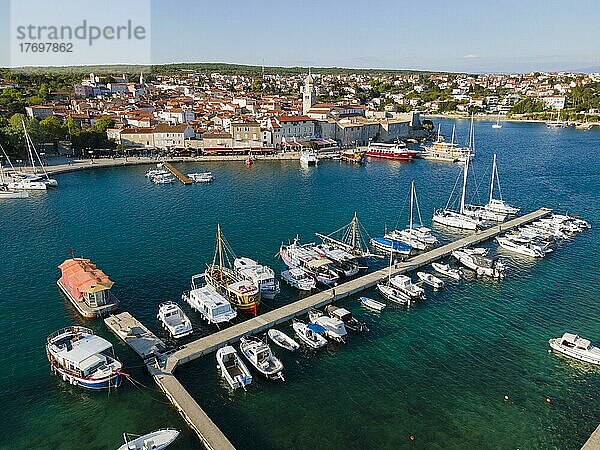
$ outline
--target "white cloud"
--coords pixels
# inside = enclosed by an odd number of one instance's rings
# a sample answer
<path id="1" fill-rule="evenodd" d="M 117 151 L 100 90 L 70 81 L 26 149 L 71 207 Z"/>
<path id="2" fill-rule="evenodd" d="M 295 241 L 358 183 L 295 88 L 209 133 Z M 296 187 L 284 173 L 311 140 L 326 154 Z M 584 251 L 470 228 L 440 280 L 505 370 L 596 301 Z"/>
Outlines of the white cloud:
<path id="1" fill-rule="evenodd" d="M 468 54 L 463 56 L 464 59 L 473 59 L 478 58 L 478 55 L 472 54 Z"/>

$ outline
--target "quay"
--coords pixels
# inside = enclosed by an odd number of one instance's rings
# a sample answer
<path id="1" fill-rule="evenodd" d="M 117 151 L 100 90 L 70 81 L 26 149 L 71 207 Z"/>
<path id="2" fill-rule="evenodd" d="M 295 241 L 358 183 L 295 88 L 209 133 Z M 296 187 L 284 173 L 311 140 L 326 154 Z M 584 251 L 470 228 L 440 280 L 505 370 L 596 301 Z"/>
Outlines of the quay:
<path id="1" fill-rule="evenodd" d="M 584 444 L 581 449 L 582 450 L 600 450 L 600 425 L 598 425 L 598 426 L 587 441 Z"/>
<path id="2" fill-rule="evenodd" d="M 188 176 L 184 174 L 176 168 L 170 163 L 165 161 L 163 164 L 165 168 L 166 168 L 185 185 L 193 184 L 193 182 Z"/>
<path id="3" fill-rule="evenodd" d="M 223 330 L 198 339 L 173 351 L 157 353 L 159 339 L 155 336 L 129 313 L 121 313 L 104 319 L 107 326 L 133 348 L 145 360 L 147 368 L 157 384 L 207 449 L 234 449 L 232 444 L 177 379 L 174 372 L 177 367 L 215 351 L 222 346 L 235 342 L 244 336 L 255 334 L 267 330 L 275 325 L 286 322 L 296 317 L 307 313 L 310 309 L 322 307 L 333 302 L 374 286 L 389 276 L 390 268 L 383 268 L 279 308 Z M 448 256 L 455 250 L 487 241 L 501 234 L 549 215 L 553 210 L 542 208 L 535 211 L 482 231 L 474 233 L 396 264 L 391 269 L 392 276 L 412 271 Z M 600 430 L 596 431 L 582 450 L 596 449 L 600 436 Z M 144 332 L 138 335 L 130 330 L 137 327 Z"/>

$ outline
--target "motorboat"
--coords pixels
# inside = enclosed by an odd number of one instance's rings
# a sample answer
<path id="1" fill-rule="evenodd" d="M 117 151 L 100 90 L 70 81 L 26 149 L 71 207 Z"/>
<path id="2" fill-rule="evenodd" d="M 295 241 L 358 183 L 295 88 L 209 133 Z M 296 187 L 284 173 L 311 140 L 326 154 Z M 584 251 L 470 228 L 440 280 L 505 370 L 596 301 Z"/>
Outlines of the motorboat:
<path id="1" fill-rule="evenodd" d="M 585 220 L 578 217 L 558 214 L 554 213 L 551 217 L 553 221 L 560 223 L 570 222 L 576 225 L 581 231 L 585 229 L 590 229 L 591 225 Z"/>
<path id="2" fill-rule="evenodd" d="M 294 351 L 299 348 L 299 344 L 293 339 L 283 332 L 279 330 L 273 328 L 268 330 L 267 334 L 270 339 L 278 346 L 290 351 Z"/>
<path id="3" fill-rule="evenodd" d="M 423 283 L 428 285 L 432 287 L 434 289 L 439 289 L 443 288 L 444 284 L 444 282 L 438 278 L 433 275 L 429 273 L 419 271 L 418 273 L 417 271 L 417 276 Z"/>
<path id="4" fill-rule="evenodd" d="M 250 281 L 254 286 L 260 290 L 261 297 L 268 299 L 272 299 L 280 293 L 279 281 L 275 278 L 275 272 L 270 267 L 259 264 L 258 262 L 252 259 L 244 257 L 237 257 L 233 263 L 234 269 L 241 278 Z"/>
<path id="5" fill-rule="evenodd" d="M 356 319 L 350 311 L 344 308 L 338 307 L 334 305 L 328 305 L 325 309 L 326 313 L 331 317 L 339 319 L 343 322 L 345 327 L 350 330 L 359 332 L 368 331 L 368 328 L 366 324 Z"/>
<path id="6" fill-rule="evenodd" d="M 573 359 L 597 365 L 600 365 L 600 347 L 594 346 L 590 341 L 572 333 L 564 333 L 562 337 L 548 340 L 551 349 Z"/>
<path id="7" fill-rule="evenodd" d="M 163 169 L 151 169 L 147 171 L 146 170 L 145 177 L 150 178 L 157 176 L 169 175 L 171 173 L 167 170 Z"/>
<path id="8" fill-rule="evenodd" d="M 479 247 L 466 247 L 461 250 L 469 255 L 487 256 L 489 252 L 489 248 Z"/>
<path id="9" fill-rule="evenodd" d="M 360 297 L 359 301 L 360 301 L 361 305 L 368 308 L 378 312 L 380 312 L 387 306 L 383 303 L 375 300 L 367 297 Z"/>
<path id="10" fill-rule="evenodd" d="M 377 237 L 369 239 L 373 248 L 382 252 L 393 252 L 391 253 L 407 256 L 412 252 L 412 247 L 406 243 L 396 240 L 391 239 L 386 237 Z"/>
<path id="11" fill-rule="evenodd" d="M 6 186 L 2 185 L 0 185 L 0 199 L 10 199 L 23 198 L 27 198 L 29 197 L 29 193 L 25 191 L 21 191 L 10 189 Z"/>
<path id="12" fill-rule="evenodd" d="M 320 325 L 312 323 L 306 324 L 300 321 L 294 321 L 292 326 L 297 337 L 304 343 L 310 347 L 317 349 L 322 347 L 327 344 L 327 340 L 323 335 L 325 332 L 325 328 Z"/>
<path id="13" fill-rule="evenodd" d="M 291 286 L 297 289 L 305 291 L 309 291 L 316 288 L 316 282 L 314 278 L 313 278 L 302 270 L 297 268 L 294 268 L 289 270 L 281 272 L 281 279 Z"/>
<path id="14" fill-rule="evenodd" d="M 237 317 L 237 313 L 226 298 L 218 292 L 215 286 L 205 283 L 205 273 L 192 276 L 190 291 L 184 292 L 182 298 L 191 308 L 199 313 L 202 319 L 206 320 L 210 324 L 216 324 L 227 323 Z"/>
<path id="15" fill-rule="evenodd" d="M 459 281 L 462 277 L 461 269 L 452 268 L 449 264 L 445 264 L 434 262 L 431 265 L 433 270 L 448 277 Z"/>
<path id="16" fill-rule="evenodd" d="M 270 348 L 267 343 L 260 339 L 252 337 L 242 337 L 240 340 L 240 349 L 243 355 L 259 373 L 268 379 L 276 380 L 278 379 L 284 381 L 283 373 L 282 372 L 284 367 L 282 362 L 278 358 L 274 356 Z"/>
<path id="17" fill-rule="evenodd" d="M 377 284 L 377 289 L 381 294 L 386 299 L 402 305 L 410 306 L 412 302 L 411 297 L 399 290 L 388 284 L 381 283 Z"/>
<path id="18" fill-rule="evenodd" d="M 494 278 L 500 278 L 504 276 L 505 266 L 496 258 L 489 258 L 489 257 L 477 254 L 473 254 L 463 250 L 456 250 L 452 252 L 452 256 L 458 260 L 464 266 L 476 272 L 477 276 L 486 276 Z"/>
<path id="19" fill-rule="evenodd" d="M 118 448 L 118 450 L 160 450 L 164 449 L 172 443 L 173 443 L 180 433 L 178 430 L 165 428 L 167 429 L 161 429 L 141 436 L 128 433 L 124 433 L 123 436 L 125 443 Z"/>
<path id="20" fill-rule="evenodd" d="M 112 344 L 103 338 L 94 334 L 91 329 L 78 326 L 70 326 L 57 331 L 48 336 L 46 342 L 46 353 L 51 366 L 51 371 L 61 377 L 65 381 L 71 384 L 94 390 L 116 388 L 121 384 L 123 364 L 115 357 Z"/>
<path id="21" fill-rule="evenodd" d="M 343 343 L 347 343 L 347 331 L 343 321 L 335 317 L 330 317 L 317 310 L 309 310 L 308 315 L 311 322 L 320 325 L 325 329 L 325 336 L 334 341 Z"/>
<path id="22" fill-rule="evenodd" d="M 217 362 L 221 375 L 233 390 L 240 388 L 245 389 L 246 386 L 252 383 L 252 375 L 242 360 L 233 346 L 227 345 L 217 350 L 216 355 Z"/>
<path id="23" fill-rule="evenodd" d="M 193 330 L 192 325 L 190 320 L 180 307 L 174 302 L 168 301 L 163 303 L 159 307 L 159 311 L 157 317 L 161 322 L 163 326 L 171 336 L 173 338 L 181 338 L 192 334 Z"/>
<path id="24" fill-rule="evenodd" d="M 212 173 L 213 172 L 202 172 L 200 173 L 191 173 L 187 175 L 190 179 L 196 183 L 209 183 L 213 181 L 214 181 L 214 177 Z"/>
<path id="25" fill-rule="evenodd" d="M 496 240 L 500 247 L 509 251 L 523 255 L 533 257 L 543 257 L 547 254 L 540 247 L 534 244 L 528 243 L 519 243 L 512 240 L 506 237 L 497 237 Z"/>
<path id="26" fill-rule="evenodd" d="M 331 285 L 338 282 L 340 277 L 337 271 L 334 270 L 330 259 L 318 256 L 312 249 L 312 244 L 300 245 L 297 236 L 291 245 L 281 245 L 279 254 L 285 264 L 291 269 L 296 268 L 300 269 L 313 278 L 319 283 L 327 285 Z"/>
<path id="27" fill-rule="evenodd" d="M 301 165 L 306 166 L 317 166 L 318 163 L 317 154 L 316 152 L 312 150 L 307 149 L 300 152 L 300 161 Z"/>
<path id="28" fill-rule="evenodd" d="M 166 175 L 157 175 L 153 176 L 150 178 L 153 183 L 158 185 L 165 184 L 170 184 L 174 183 L 175 179 L 174 177 L 169 174 L 164 174 Z"/>
<path id="29" fill-rule="evenodd" d="M 392 287 L 402 292 L 407 295 L 414 300 L 425 300 L 425 293 L 424 289 L 416 284 L 412 283 L 411 278 L 405 275 L 397 275 L 390 278 L 389 282 Z"/>
<path id="30" fill-rule="evenodd" d="M 409 161 L 414 159 L 419 153 L 419 151 L 409 149 L 404 143 L 370 143 L 365 154 L 369 157 L 388 159 Z"/>
<path id="31" fill-rule="evenodd" d="M 341 276 L 350 277 L 358 274 L 360 268 L 358 264 L 356 263 L 354 255 L 336 246 L 326 243 L 321 243 L 313 247 L 313 249 L 319 256 L 327 258 L 332 261 L 332 266 Z"/>

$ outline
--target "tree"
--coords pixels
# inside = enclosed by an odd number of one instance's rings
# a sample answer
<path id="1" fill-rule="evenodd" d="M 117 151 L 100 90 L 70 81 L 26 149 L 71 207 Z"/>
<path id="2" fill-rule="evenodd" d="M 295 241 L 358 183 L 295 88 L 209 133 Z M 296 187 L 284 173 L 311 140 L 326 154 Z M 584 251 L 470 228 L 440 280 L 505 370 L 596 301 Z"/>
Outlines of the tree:
<path id="1" fill-rule="evenodd" d="M 46 141 L 47 140 L 51 140 L 54 144 L 55 150 L 58 146 L 58 142 L 66 137 L 67 133 L 67 129 L 65 124 L 60 120 L 53 116 L 51 116 L 44 119 L 39 123 L 41 131 Z"/>
<path id="2" fill-rule="evenodd" d="M 48 100 L 49 94 L 49 90 L 47 85 L 45 84 L 47 83 L 42 83 L 39 88 L 38 93 L 38 97 L 42 99 L 43 102 L 46 102 Z"/>
<path id="3" fill-rule="evenodd" d="M 509 114 L 523 114 L 536 112 L 540 112 L 544 111 L 545 107 L 543 102 L 535 98 L 528 97 L 523 99 L 518 102 L 510 109 Z"/>
<path id="4" fill-rule="evenodd" d="M 114 119 L 113 119 L 109 117 L 106 116 L 99 118 L 94 125 L 94 131 L 95 131 L 102 133 L 106 133 L 107 128 L 111 128 L 114 127 L 115 123 Z"/>

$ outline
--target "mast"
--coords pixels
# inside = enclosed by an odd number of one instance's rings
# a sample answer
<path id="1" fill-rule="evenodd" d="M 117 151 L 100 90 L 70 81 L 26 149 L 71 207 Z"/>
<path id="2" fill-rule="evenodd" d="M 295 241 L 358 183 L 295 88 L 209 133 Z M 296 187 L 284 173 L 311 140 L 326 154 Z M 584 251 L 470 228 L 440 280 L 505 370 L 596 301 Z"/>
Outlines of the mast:
<path id="1" fill-rule="evenodd" d="M 455 134 L 455 125 L 454 123 L 452 130 L 451 144 L 454 144 Z"/>
<path id="2" fill-rule="evenodd" d="M 357 213 L 355 210 L 354 216 L 352 220 L 352 237 L 351 235 L 352 248 L 354 249 L 356 248 L 357 226 L 358 219 L 357 218 Z"/>
<path id="3" fill-rule="evenodd" d="M 461 199 L 459 212 L 464 215 L 464 210 L 466 194 L 466 189 L 468 174 L 468 170 L 471 152 L 474 148 L 474 144 L 473 121 L 473 113 L 471 116 L 471 124 L 470 133 L 469 146 L 466 157 L 463 174 L 463 182 Z"/>
<path id="4" fill-rule="evenodd" d="M 22 121 L 22 126 L 24 131 L 24 135 L 26 142 L 30 159 L 31 161 L 32 167 L 32 171 L 35 175 L 37 173 L 35 168 L 35 164 L 30 142 L 29 136 L 23 120 Z"/>
<path id="5" fill-rule="evenodd" d="M 222 281 L 223 277 L 223 263 L 222 246 L 221 233 L 220 222 L 217 226 L 217 244 L 219 260 L 219 273 L 221 281 Z"/>
<path id="6" fill-rule="evenodd" d="M 409 229 L 412 230 L 413 218 L 413 211 L 414 191 L 414 180 L 412 180 L 411 185 L 410 204 L 410 212 L 409 225 Z"/>
<path id="7" fill-rule="evenodd" d="M 496 169 L 496 155 L 494 152 L 493 158 L 493 162 L 491 178 L 490 189 L 489 202 L 491 203 L 493 196 L 494 185 Z"/>
<path id="8" fill-rule="evenodd" d="M 439 123 L 438 126 L 437 141 L 440 142 L 441 132 L 441 123 Z"/>
<path id="9" fill-rule="evenodd" d="M 389 268 L 388 279 L 388 283 L 391 282 L 392 266 L 393 245 L 393 243 L 394 241 L 390 239 L 390 253 Z"/>

